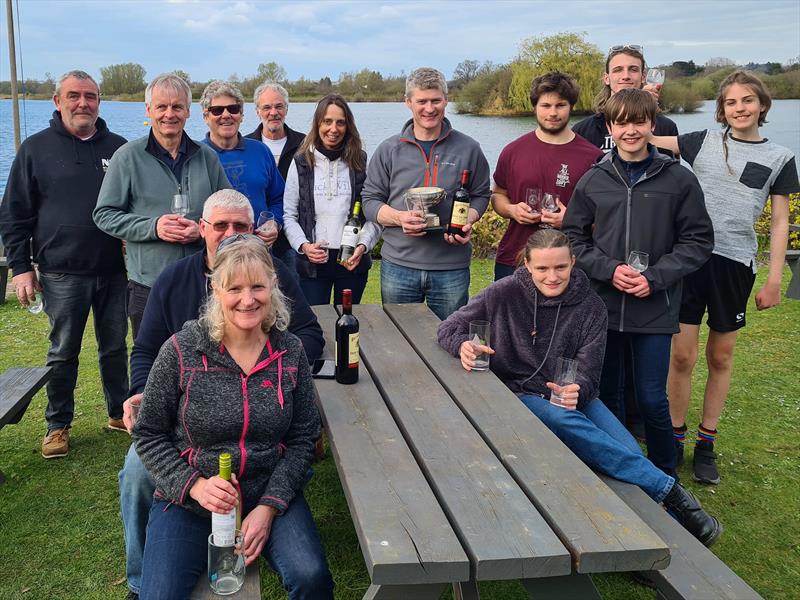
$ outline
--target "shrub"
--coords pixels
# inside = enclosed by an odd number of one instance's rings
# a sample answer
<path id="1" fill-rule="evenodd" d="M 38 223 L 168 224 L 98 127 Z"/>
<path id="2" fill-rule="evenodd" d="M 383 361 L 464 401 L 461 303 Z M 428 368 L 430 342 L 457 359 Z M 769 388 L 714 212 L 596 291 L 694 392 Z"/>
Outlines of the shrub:
<path id="1" fill-rule="evenodd" d="M 486 258 L 494 256 L 500 241 L 507 228 L 507 220 L 496 213 L 491 206 L 490 206 L 479 221 L 473 226 L 472 243 L 472 256 L 478 258 Z"/>
<path id="2" fill-rule="evenodd" d="M 764 209 L 754 226 L 757 235 L 759 252 L 768 252 L 770 243 L 771 203 L 771 199 L 768 199 Z M 800 194 L 790 194 L 789 211 L 789 223 L 793 224 L 800 225 Z M 789 240 L 788 247 L 792 249 L 800 249 L 800 232 L 795 231 L 789 233 Z"/>

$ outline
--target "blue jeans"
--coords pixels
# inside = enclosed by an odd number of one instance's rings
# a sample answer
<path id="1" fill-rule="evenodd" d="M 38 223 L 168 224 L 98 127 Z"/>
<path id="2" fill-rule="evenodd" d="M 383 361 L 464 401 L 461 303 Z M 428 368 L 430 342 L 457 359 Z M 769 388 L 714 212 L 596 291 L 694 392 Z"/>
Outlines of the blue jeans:
<path id="1" fill-rule="evenodd" d="M 383 303 L 390 304 L 422 303 L 427 300 L 428 307 L 442 320 L 466 304 L 468 300 L 470 277 L 469 268 L 452 270 L 426 270 L 404 267 L 383 259 L 381 263 L 381 295 Z"/>
<path id="2" fill-rule="evenodd" d="M 333 304 L 342 304 L 342 293 L 344 289 L 352 289 L 352 304 L 359 304 L 366 286 L 369 272 L 353 273 L 337 263 L 337 250 L 330 250 L 328 262 L 323 265 L 316 265 L 316 278 L 309 278 L 300 276 L 300 286 L 309 305 L 329 304 L 331 300 L 331 290 L 334 294 Z"/>
<path id="3" fill-rule="evenodd" d="M 494 281 L 497 281 L 503 278 L 511 275 L 515 272 L 517 267 L 507 265 L 496 262 L 494 268 Z"/>
<path id="4" fill-rule="evenodd" d="M 571 451 L 590 467 L 613 478 L 637 485 L 655 501 L 660 503 L 673 487 L 675 479 L 655 467 L 642 453 L 636 441 L 599 399 L 592 400 L 581 410 L 570 410 L 550 404 L 548 400 L 538 395 L 523 395 L 519 398 Z"/>
<path id="5" fill-rule="evenodd" d="M 211 529 L 211 519 L 161 500 L 155 500 L 151 506 L 144 554 L 142 586 L 140 592 L 141 600 L 180 600 L 188 598 L 207 565 L 207 542 Z M 262 554 L 279 575 L 291 600 L 319 600 L 332 599 L 334 584 L 310 509 L 303 496 L 298 493 L 282 516 L 275 517 Z"/>
<path id="6" fill-rule="evenodd" d="M 42 294 L 45 312 L 48 316 L 51 330 L 49 335 L 50 345 L 47 357 L 47 366 L 52 367 L 52 375 L 47 387 L 48 404 L 45 414 L 49 431 L 70 426 L 74 416 L 74 392 L 78 375 L 79 357 L 84 332 L 90 309 L 92 310 L 99 358 L 99 368 L 108 415 L 112 418 L 122 418 L 122 406 L 128 394 L 126 296 L 127 279 L 124 273 L 105 276 L 52 273 L 40 273 L 39 277 L 43 290 Z"/>
<path id="7" fill-rule="evenodd" d="M 156 486 L 137 454 L 133 443 L 126 456 L 123 468 L 119 473 L 120 505 L 123 523 L 126 558 L 126 571 L 128 586 L 131 591 L 139 593 L 142 580 L 142 560 L 144 552 L 146 532 L 150 509 L 153 502 L 153 496 Z"/>
<path id="8" fill-rule="evenodd" d="M 666 390 L 672 336 L 668 334 L 642 334 L 608 331 L 606 350 L 600 385 L 600 398 L 622 424 L 626 423 L 625 394 L 625 370 L 626 348 L 630 351 L 630 365 L 639 410 L 644 423 L 648 456 L 653 463 L 667 474 L 676 478 L 676 455 Z"/>

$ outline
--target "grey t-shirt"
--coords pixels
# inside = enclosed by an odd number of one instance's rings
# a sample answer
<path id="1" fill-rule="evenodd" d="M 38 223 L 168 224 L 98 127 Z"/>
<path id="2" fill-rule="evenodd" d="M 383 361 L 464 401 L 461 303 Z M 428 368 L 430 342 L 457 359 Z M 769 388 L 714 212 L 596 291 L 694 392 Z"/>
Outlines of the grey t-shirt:
<path id="1" fill-rule="evenodd" d="M 791 151 L 766 139 L 756 142 L 738 140 L 722 130 L 703 130 L 678 136 L 678 143 L 681 156 L 692 166 L 704 192 L 706 208 L 713 222 L 715 241 L 714 253 L 749 266 L 756 270 L 755 259 L 757 244 L 754 224 L 764 209 L 767 198 L 771 195 L 786 195 L 800 191 L 795 158 Z"/>

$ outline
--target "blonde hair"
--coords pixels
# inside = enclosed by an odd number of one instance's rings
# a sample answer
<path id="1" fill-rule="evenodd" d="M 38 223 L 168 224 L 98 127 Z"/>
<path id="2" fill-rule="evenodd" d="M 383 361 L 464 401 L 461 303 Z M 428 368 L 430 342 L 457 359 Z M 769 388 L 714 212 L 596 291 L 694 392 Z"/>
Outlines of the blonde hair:
<path id="1" fill-rule="evenodd" d="M 273 327 L 284 332 L 288 327 L 290 316 L 287 299 L 279 288 L 273 262 L 266 245 L 257 236 L 244 236 L 226 245 L 216 253 L 211 279 L 213 290 L 225 290 L 235 276 L 242 273 L 251 275 L 259 269 L 263 269 L 271 286 L 271 297 L 270 308 L 266 318 L 261 325 L 262 331 L 268 334 Z M 225 330 L 225 320 L 221 304 L 216 293 L 210 295 L 201 312 L 200 321 L 213 341 L 222 342 Z"/>

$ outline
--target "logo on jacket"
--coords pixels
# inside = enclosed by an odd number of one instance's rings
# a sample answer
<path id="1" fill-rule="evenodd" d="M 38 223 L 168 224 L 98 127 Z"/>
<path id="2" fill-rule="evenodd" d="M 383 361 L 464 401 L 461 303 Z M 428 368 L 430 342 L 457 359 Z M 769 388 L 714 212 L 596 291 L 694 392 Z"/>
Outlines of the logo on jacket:
<path id="1" fill-rule="evenodd" d="M 270 388 L 274 387 L 273 381 L 266 379 L 262 382 L 260 387 L 265 388 Z"/>
<path id="2" fill-rule="evenodd" d="M 570 180 L 569 175 L 568 164 L 561 163 L 561 168 L 557 176 L 556 182 L 556 186 L 561 187 L 565 187 L 569 184 Z"/>
<path id="3" fill-rule="evenodd" d="M 105 158 L 101 158 L 101 165 L 104 172 L 107 172 L 109 166 L 110 160 L 110 159 Z"/>

